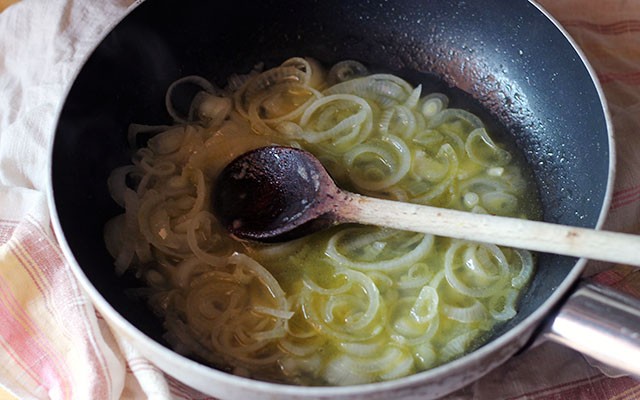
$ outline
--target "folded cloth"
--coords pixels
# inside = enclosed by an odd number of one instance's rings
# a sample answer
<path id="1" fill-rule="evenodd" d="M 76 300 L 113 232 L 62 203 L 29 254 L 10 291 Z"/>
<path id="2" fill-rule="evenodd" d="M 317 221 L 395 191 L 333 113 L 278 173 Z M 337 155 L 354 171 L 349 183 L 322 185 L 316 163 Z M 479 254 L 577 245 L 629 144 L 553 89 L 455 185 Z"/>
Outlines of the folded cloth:
<path id="1" fill-rule="evenodd" d="M 118 0 L 97 2 L 21 0 L 0 13 L 0 318 L 0 394 L 25 399 L 202 399 L 207 397 L 167 376 L 137 353 L 124 339 L 114 336 L 77 285 L 52 233 L 46 201 L 47 154 L 54 129 L 56 115 L 74 75 L 93 46 L 135 5 L 134 0 Z M 541 3 L 565 26 L 581 46 L 596 70 L 606 93 L 616 129 L 618 165 L 614 196 L 606 229 L 640 233 L 640 87 L 640 3 L 623 0 L 546 0 Z M 572 350 L 548 343 L 525 351 L 485 377 L 448 397 L 463 399 L 525 398 L 530 399 L 623 399 L 640 397 L 640 384 L 627 377 L 609 377 Z M 599 281 L 619 287 L 636 295 L 640 295 L 640 274 L 630 267 L 591 263 L 588 270 Z"/>
<path id="2" fill-rule="evenodd" d="M 94 46 L 127 11 L 133 2 L 128 0 L 103 2 L 57 1 L 49 2 L 26 0 L 9 7 L 0 14 L 0 157 L 0 321 L 0 383 L 7 392 L 20 399 L 108 399 L 171 398 L 170 383 L 159 370 L 137 355 L 134 350 L 118 342 L 77 285 L 51 231 L 46 196 L 48 149 L 54 129 L 56 116 L 68 87 L 82 62 Z M 179 393 L 185 392 L 176 382 L 173 390 Z"/>

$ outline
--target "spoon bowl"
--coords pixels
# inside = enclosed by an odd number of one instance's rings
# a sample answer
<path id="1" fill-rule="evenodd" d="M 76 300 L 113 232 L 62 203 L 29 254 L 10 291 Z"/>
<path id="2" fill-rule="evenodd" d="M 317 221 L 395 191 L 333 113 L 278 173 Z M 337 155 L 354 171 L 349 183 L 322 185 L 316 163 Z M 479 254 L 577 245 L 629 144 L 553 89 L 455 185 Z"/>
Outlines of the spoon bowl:
<path id="1" fill-rule="evenodd" d="M 290 147 L 270 146 L 260 148 L 243 154 L 230 163 L 221 173 L 215 186 L 213 203 L 215 212 L 219 220 L 231 234 L 240 239 L 268 242 L 279 242 L 294 239 L 334 225 L 339 217 L 335 199 L 341 191 L 337 188 L 320 162 L 308 152 Z"/>

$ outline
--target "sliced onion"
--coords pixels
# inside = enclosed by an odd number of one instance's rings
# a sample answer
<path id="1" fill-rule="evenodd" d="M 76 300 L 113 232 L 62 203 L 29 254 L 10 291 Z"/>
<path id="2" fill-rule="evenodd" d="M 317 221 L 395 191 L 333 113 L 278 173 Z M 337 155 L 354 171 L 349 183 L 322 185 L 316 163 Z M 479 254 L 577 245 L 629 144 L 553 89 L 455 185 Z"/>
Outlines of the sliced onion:
<path id="1" fill-rule="evenodd" d="M 199 76 L 191 75 L 193 76 L 186 76 L 173 82 L 169 87 L 166 93 L 165 100 L 165 105 L 168 112 L 175 122 L 180 123 L 185 123 L 189 122 L 188 117 L 180 114 L 174 106 L 172 96 L 173 98 L 173 92 L 177 86 L 188 83 L 196 86 L 208 93 L 215 93 L 219 91 L 207 80 Z"/>
<path id="2" fill-rule="evenodd" d="M 507 151 L 501 148 L 493 141 L 484 128 L 475 128 L 469 135 L 465 143 L 465 150 L 470 159 L 479 164 L 488 167 L 503 166 L 507 164 L 511 161 L 511 154 Z"/>
<path id="3" fill-rule="evenodd" d="M 502 296 L 497 296 L 491 299 L 489 306 L 490 308 L 490 312 L 493 318 L 499 321 L 505 321 L 513 318 L 517 314 L 516 307 L 516 301 L 518 297 L 519 291 L 512 289 Z M 499 310 L 498 305 L 502 301 L 502 306 Z"/>
<path id="4" fill-rule="evenodd" d="M 413 370 L 413 358 L 407 352 L 395 347 L 388 347 L 377 357 L 359 357 L 348 355 L 339 355 L 332 359 L 327 365 L 325 374 L 325 378 L 329 383 L 337 385 L 351 385 L 369 382 L 387 378 L 396 378 L 410 374 Z"/>
<path id="5" fill-rule="evenodd" d="M 306 108 L 300 119 L 300 124 L 303 129 L 302 139 L 309 143 L 315 144 L 323 142 L 331 142 L 339 146 L 350 146 L 360 143 L 368 137 L 372 128 L 372 111 L 370 105 L 360 97 L 348 94 L 336 94 L 323 97 L 316 100 Z"/>
<path id="6" fill-rule="evenodd" d="M 443 305 L 443 311 L 446 316 L 451 319 L 464 323 L 473 323 L 477 322 L 486 321 L 487 315 L 487 311 L 485 307 L 480 302 L 476 300 L 470 306 L 466 307 L 457 307 L 446 304 Z"/>
<path id="7" fill-rule="evenodd" d="M 436 160 L 447 166 L 447 173 L 435 185 L 429 186 L 426 192 L 420 193 L 416 196 L 412 197 L 410 201 L 423 204 L 428 204 L 435 199 L 444 194 L 447 189 L 454 179 L 457 173 L 459 164 L 457 155 L 450 144 L 443 144 L 437 154 Z M 412 167 L 415 174 L 419 176 L 421 167 L 425 168 L 425 166 L 418 164 Z"/>
<path id="8" fill-rule="evenodd" d="M 462 355 L 467 352 L 472 341 L 477 337 L 480 332 L 476 329 L 471 329 L 466 332 L 459 335 L 452 339 L 447 343 L 444 346 L 440 351 L 440 356 L 442 361 L 449 361 Z"/>
<path id="9" fill-rule="evenodd" d="M 491 296 L 504 287 L 504 282 L 509 276 L 504 256 L 497 246 L 491 245 L 474 243 L 460 240 L 453 240 L 445 255 L 445 276 L 450 285 L 456 290 L 465 295 L 477 298 L 482 298 Z M 487 272 L 485 266 L 480 263 L 475 259 L 467 259 L 468 263 L 460 263 L 458 255 L 460 249 L 475 249 L 474 254 L 481 245 L 485 249 L 489 249 L 491 255 L 498 263 L 499 270 L 492 274 Z M 461 270 L 465 272 L 470 272 L 476 281 L 473 286 L 463 281 L 459 276 Z"/>
<path id="10" fill-rule="evenodd" d="M 405 102 L 404 101 L 404 106 L 409 109 L 413 109 L 418 103 L 420 99 L 422 91 L 422 86 L 423 85 L 419 84 L 413 90 Z"/>
<path id="11" fill-rule="evenodd" d="M 369 339 L 382 331 L 385 319 L 381 309 L 381 303 L 379 290 L 370 278 L 360 272 L 349 270 L 343 270 L 337 274 L 345 276 L 349 282 L 350 290 L 338 293 L 329 294 L 320 292 L 309 292 L 302 305 L 303 311 L 309 322 L 326 335 L 340 340 Z M 342 318 L 335 318 L 336 312 Z"/>
<path id="12" fill-rule="evenodd" d="M 378 270 L 379 271 L 393 271 L 415 263 L 429 253 L 433 245 L 434 239 L 432 235 L 420 235 L 421 239 L 416 246 L 400 256 L 392 259 L 368 262 L 360 261 L 355 261 L 338 250 L 337 246 L 341 239 L 350 235 L 353 235 L 354 231 L 350 229 L 346 229 L 332 236 L 327 245 L 326 254 L 337 266 L 351 268 L 362 271 Z"/>
<path id="13" fill-rule="evenodd" d="M 427 315 L 423 316 L 417 315 L 414 310 L 416 303 L 420 301 L 416 298 L 407 297 L 397 301 L 391 312 L 391 328 L 393 332 L 390 338 L 399 343 L 405 345 L 414 345 L 430 341 L 438 331 L 440 324 L 440 318 L 435 314 L 432 316 Z M 437 310 L 439 301 L 437 296 L 430 305 L 433 310 Z"/>
<path id="14" fill-rule="evenodd" d="M 447 96 L 441 93 L 431 93 L 423 98 L 421 101 L 421 107 L 420 111 L 426 118 L 430 119 L 432 118 L 446 108 L 447 108 L 449 100 Z"/>
<path id="15" fill-rule="evenodd" d="M 432 129 L 437 127 L 443 124 L 451 122 L 463 121 L 467 123 L 471 128 L 469 132 L 474 129 L 483 128 L 484 126 L 483 122 L 475 115 L 467 111 L 459 109 L 452 108 L 448 109 L 444 109 L 433 116 L 429 122 L 427 127 Z"/>
<path id="16" fill-rule="evenodd" d="M 368 69 L 361 63 L 353 60 L 345 60 L 337 63 L 332 66 L 328 73 L 327 79 L 328 83 L 332 85 L 335 84 L 364 76 L 369 73 Z"/>
<path id="17" fill-rule="evenodd" d="M 409 149 L 402 139 L 392 135 L 388 135 L 384 138 L 379 140 L 371 140 L 364 144 L 359 144 L 345 154 L 345 163 L 347 167 L 351 172 L 350 179 L 359 188 L 370 191 L 380 191 L 390 187 L 399 182 L 407 173 L 411 166 L 411 155 Z"/>
<path id="18" fill-rule="evenodd" d="M 389 135 L 399 136 L 405 139 L 411 139 L 416 133 L 417 121 L 415 115 L 407 106 L 402 105 L 398 105 L 384 111 L 380 119 L 379 126 L 379 131 L 383 138 Z"/>
<path id="19" fill-rule="evenodd" d="M 126 166 L 118 167 L 113 170 L 110 174 L 107 180 L 107 184 L 109 192 L 114 201 L 123 208 L 125 208 L 125 202 L 124 198 L 126 190 L 132 190 L 128 188 L 126 182 L 127 176 L 138 169 L 132 165 L 128 165 Z"/>
<path id="20" fill-rule="evenodd" d="M 532 255 L 530 251 L 519 249 L 513 249 L 520 259 L 521 265 L 520 271 L 517 276 L 513 277 L 511 283 L 513 287 L 517 289 L 521 289 L 530 279 L 533 273 L 534 267 L 534 263 Z"/>

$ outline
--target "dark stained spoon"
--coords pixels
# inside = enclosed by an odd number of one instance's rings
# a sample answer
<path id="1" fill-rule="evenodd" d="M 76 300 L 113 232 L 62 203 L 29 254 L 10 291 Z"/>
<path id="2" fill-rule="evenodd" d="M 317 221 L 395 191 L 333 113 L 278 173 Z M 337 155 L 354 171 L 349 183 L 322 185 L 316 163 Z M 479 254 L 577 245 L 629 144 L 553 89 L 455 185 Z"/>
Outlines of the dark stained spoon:
<path id="1" fill-rule="evenodd" d="M 295 148 L 276 146 L 269 146 L 256 149 L 243 154 L 226 166 L 217 179 L 213 195 L 213 209 L 217 217 L 230 233 L 239 239 L 266 242 L 280 242 L 294 239 L 340 223 L 358 223 L 432 234 L 526 249 L 640 266 L 640 236 L 560 225 L 543 222 L 473 213 L 362 196 L 338 188 L 323 166 L 311 153 Z"/>

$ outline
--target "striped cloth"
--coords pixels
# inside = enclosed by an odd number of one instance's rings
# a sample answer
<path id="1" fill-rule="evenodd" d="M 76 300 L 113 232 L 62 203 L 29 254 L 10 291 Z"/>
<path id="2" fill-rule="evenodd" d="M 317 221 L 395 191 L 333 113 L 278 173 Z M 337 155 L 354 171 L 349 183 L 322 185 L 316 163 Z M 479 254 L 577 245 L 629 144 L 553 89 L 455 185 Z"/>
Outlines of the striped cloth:
<path id="1" fill-rule="evenodd" d="M 51 231 L 45 196 L 47 146 L 64 93 L 82 59 L 109 28 L 125 14 L 135 0 L 87 1 L 4 0 L 0 7 L 0 398 L 40 399 L 202 399 L 206 397 L 165 375 L 137 353 L 135 349 L 112 334 L 75 282 Z M 613 201 L 605 229 L 640 233 L 640 2 L 633 0 L 543 0 L 542 4 L 575 38 L 597 71 L 606 93 L 616 129 L 618 160 L 618 170 Z M 519 355 L 485 377 L 448 397 L 453 399 L 640 399 L 640 383 L 626 377 L 609 377 L 574 351 L 546 342 Z M 640 273 L 629 267 L 590 263 L 587 273 L 596 274 L 597 280 L 640 296 Z"/>

